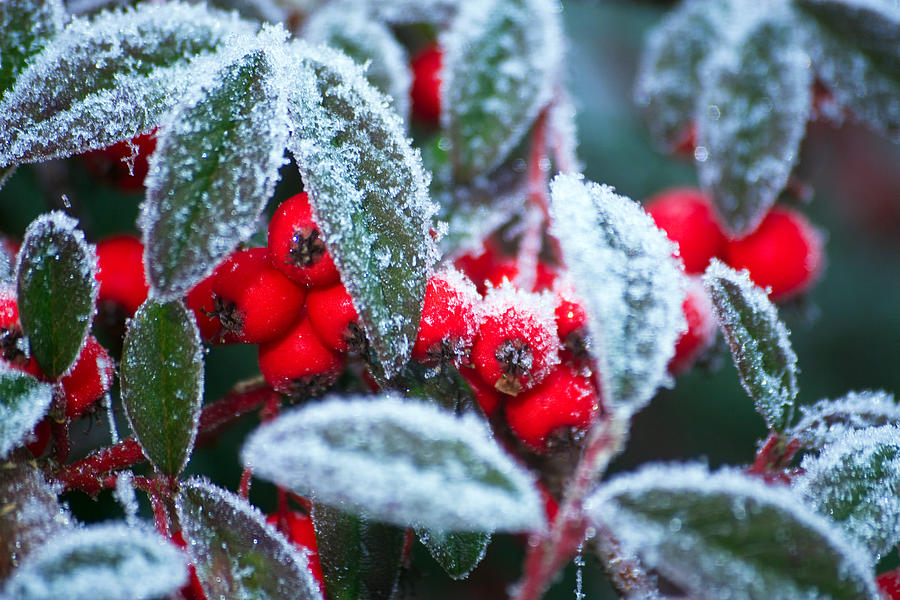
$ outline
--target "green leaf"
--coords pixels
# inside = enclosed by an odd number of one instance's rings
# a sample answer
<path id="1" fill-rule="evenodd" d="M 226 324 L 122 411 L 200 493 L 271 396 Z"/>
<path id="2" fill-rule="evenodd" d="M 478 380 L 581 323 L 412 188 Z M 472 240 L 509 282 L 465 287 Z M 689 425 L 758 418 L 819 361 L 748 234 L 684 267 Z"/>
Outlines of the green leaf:
<path id="1" fill-rule="evenodd" d="M 183 486 L 176 503 L 178 514 L 191 558 L 207 598 L 270 600 L 294 599 L 299 600 L 321 600 L 322 595 L 309 569 L 305 553 L 298 551 L 277 531 L 265 522 L 264 516 L 245 500 L 204 480 L 192 479 Z"/>
<path id="2" fill-rule="evenodd" d="M 457 412 L 473 409 L 478 405 L 469 384 L 464 380 L 455 366 L 451 364 L 436 368 L 428 367 L 416 362 L 411 362 L 406 365 L 401 373 L 395 380 L 397 390 L 407 397 L 418 398 L 435 403 L 442 408 L 448 411 Z"/>
<path id="3" fill-rule="evenodd" d="M 463 3 L 450 29 L 441 40 L 444 51 L 442 73 L 442 97 L 443 117 L 451 143 L 455 178 L 460 182 L 466 182 L 499 166 L 524 136 L 539 113 L 549 102 L 562 60 L 561 28 L 558 8 L 549 0 L 490 0 L 485 2 Z"/>
<path id="4" fill-rule="evenodd" d="M 682 305 L 685 294 L 683 268 L 672 256 L 674 246 L 636 202 L 614 193 L 612 188 L 583 180 L 579 175 L 558 175 L 551 183 L 551 232 L 559 241 L 579 297 L 583 299 L 589 316 L 590 351 L 596 360 L 605 401 L 610 405 L 632 413 L 643 407 L 654 395 L 657 388 L 669 378 L 667 365 L 674 352 L 676 340 L 685 327 Z"/>
<path id="5" fill-rule="evenodd" d="M 807 598 L 839 600 L 880 598 L 874 580 L 874 564 L 866 551 L 845 537 L 836 525 L 806 508 L 797 495 L 782 487 L 772 486 L 737 471 L 721 471 L 710 475 L 705 466 L 651 466 L 608 482 L 586 501 L 585 510 L 596 525 L 609 528 L 621 541 L 627 551 L 636 552 L 646 566 L 657 571 L 687 595 L 706 598 L 789 600 Z"/>
<path id="6" fill-rule="evenodd" d="M 807 30 L 806 43 L 817 73 L 841 105 L 850 109 L 859 120 L 896 141 L 900 141 L 900 71 L 900 10 L 890 2 L 863 2 L 847 0 L 794 0 L 794 4 L 808 19 L 804 19 Z"/>
<path id="7" fill-rule="evenodd" d="M 409 358 L 418 328 L 427 277 L 438 256 L 430 232 L 436 208 L 427 195 L 427 178 L 417 151 L 411 148 L 400 119 L 386 105 L 386 100 L 365 80 L 360 68 L 343 55 L 324 48 L 312 48 L 297 41 L 292 47 L 293 70 L 289 86 L 289 116 L 292 127 L 289 147 L 299 166 L 318 224 L 353 301 L 373 350 L 388 377 L 396 375 Z"/>
<path id="8" fill-rule="evenodd" d="M 363 397 L 326 401 L 287 412 L 250 435 L 242 451 L 243 464 L 252 467 L 256 476 L 282 485 L 305 497 L 388 523 L 448 531 L 539 531 L 544 525 L 543 509 L 532 478 L 523 468 L 514 463 L 493 439 L 482 417 L 467 413 L 459 417 L 429 404 L 386 395 L 377 398 Z"/>
<path id="9" fill-rule="evenodd" d="M 163 301 L 182 297 L 258 227 L 257 221 L 274 189 L 282 161 L 288 130 L 285 105 L 274 82 L 275 68 L 268 52 L 262 49 L 237 49 L 212 80 L 193 100 L 179 105 L 171 117 L 170 125 L 161 128 L 156 151 L 151 157 L 147 183 L 147 192 L 139 223 L 145 238 L 147 274 L 152 296 Z M 272 44 L 281 42 L 278 34 L 271 33 L 266 41 Z"/>
<path id="10" fill-rule="evenodd" d="M 0 31 L 4 32 L 0 40 L 0 98 L 11 87 L 31 57 L 38 53 L 55 34 L 62 28 L 65 10 L 60 0 L 7 0 L 0 5 Z"/>
<path id="11" fill-rule="evenodd" d="M 793 12 L 760 4 L 756 11 L 766 11 L 762 16 L 742 15 L 743 33 L 709 57 L 703 68 L 704 83 L 697 106 L 698 152 L 697 156 L 700 181 L 713 199 L 726 224 L 735 234 L 745 235 L 757 226 L 785 186 L 794 165 L 799 157 L 799 149 L 811 111 L 813 76 L 808 57 L 796 32 L 799 27 L 792 17 Z"/>
<path id="12" fill-rule="evenodd" d="M 896 403 L 892 395 L 882 391 L 851 392 L 840 398 L 820 400 L 811 406 L 800 406 L 801 418 L 786 434 L 786 439 L 798 440 L 808 449 L 818 450 L 853 431 L 887 425 L 900 426 L 900 407 Z"/>
<path id="13" fill-rule="evenodd" d="M 797 394 L 797 358 L 790 343 L 788 330 L 779 319 L 777 312 L 764 290 L 754 285 L 745 270 L 739 273 L 714 258 L 703 277 L 704 285 L 712 301 L 717 318 L 731 349 L 731 353 L 743 387 L 755 403 L 756 410 L 762 415 L 770 429 L 782 432 L 790 423 Z"/>
<path id="14" fill-rule="evenodd" d="M 56 379 L 66 373 L 75 360 L 86 339 L 95 308 L 97 285 L 95 279 L 96 259 L 94 247 L 86 243 L 82 232 L 77 229 L 77 221 L 61 212 L 53 212 L 38 217 L 27 228 L 20 252 L 17 270 L 17 298 L 23 333 L 28 338 L 30 351 L 45 375 L 51 379 Z"/>
<path id="15" fill-rule="evenodd" d="M 354 515 L 326 505 L 316 503 L 312 515 L 316 533 L 318 554 L 326 585 L 327 597 L 332 600 L 390 600 L 397 585 L 406 534 L 405 529 L 375 521 L 360 515 Z"/>
<path id="16" fill-rule="evenodd" d="M 146 456 L 156 468 L 166 475 L 177 476 L 183 469 L 191 454 L 198 427 L 203 389 L 203 367 L 202 348 L 197 328 L 192 314 L 181 302 L 159 303 L 147 301 L 140 307 L 129 325 L 124 339 L 120 371 L 122 402 L 131 427 Z"/>
<path id="17" fill-rule="evenodd" d="M 894 425 L 848 431 L 826 447 L 818 456 L 806 455 L 801 464 L 803 472 L 792 481 L 792 487 L 821 514 L 839 523 L 849 536 L 857 539 L 878 561 L 900 542 L 900 497 L 896 494 L 900 486 L 900 428 Z"/>
<path id="18" fill-rule="evenodd" d="M 231 15 L 210 10 L 203 5 L 168 2 L 164 5 L 145 3 L 136 8 L 102 13 L 91 20 L 75 18 L 32 58 L 0 102 L 0 166 L 40 161 L 104 147 L 147 131 L 160 123 L 162 115 L 179 102 L 203 71 L 196 59 L 210 55 L 232 34 L 252 31 L 252 26 Z"/>
<path id="19" fill-rule="evenodd" d="M 452 579 L 465 579 L 477 566 L 483 558 L 491 539 L 491 534 L 487 532 L 446 532 L 423 530 L 418 530 L 417 533 L 421 542 L 425 545 L 431 555 Z"/>
<path id="20" fill-rule="evenodd" d="M 48 410 L 53 398 L 53 385 L 39 382 L 28 374 L 8 368 L 4 363 L 0 368 L 0 458 L 4 457 L 14 448 L 22 444 L 27 436 Z"/>

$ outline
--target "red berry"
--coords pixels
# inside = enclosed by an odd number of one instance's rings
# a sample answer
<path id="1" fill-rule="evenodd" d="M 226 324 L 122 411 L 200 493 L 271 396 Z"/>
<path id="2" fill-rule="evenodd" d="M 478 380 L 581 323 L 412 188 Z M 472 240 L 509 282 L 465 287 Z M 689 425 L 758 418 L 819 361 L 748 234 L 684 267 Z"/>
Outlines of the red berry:
<path id="1" fill-rule="evenodd" d="M 270 251 L 270 260 L 275 267 L 294 282 L 304 285 L 321 287 L 330 286 L 340 281 L 339 274 L 321 236 L 321 231 L 312 219 L 312 210 L 306 193 L 300 193 L 283 202 L 278 208 L 270 221 L 268 231 L 268 244 Z"/>
<path id="2" fill-rule="evenodd" d="M 552 289 L 559 275 L 556 269 L 542 261 L 537 262 L 535 286 L 533 291 L 540 291 L 550 289 Z"/>
<path id="3" fill-rule="evenodd" d="M 487 385 L 474 369 L 465 367 L 459 369 L 459 373 L 469 386 L 472 391 L 474 397 L 487 417 L 491 418 L 500 406 L 502 401 L 502 396 L 494 387 Z"/>
<path id="4" fill-rule="evenodd" d="M 0 288 L 0 356 L 10 367 L 23 371 L 43 380 L 44 376 L 34 357 L 25 356 L 23 337 L 14 288 Z"/>
<path id="5" fill-rule="evenodd" d="M 511 271 L 508 264 L 504 266 L 508 258 L 503 256 L 497 244 L 489 239 L 484 241 L 483 250 L 479 254 L 469 253 L 465 254 L 455 259 L 454 266 L 466 275 L 474 282 L 479 293 L 484 294 L 488 285 L 496 286 L 501 283 L 503 275 L 511 275 L 513 279 L 519 270 Z"/>
<path id="6" fill-rule="evenodd" d="M 481 299 L 475 287 L 470 280 L 457 271 L 448 269 L 430 278 L 427 284 L 422 315 L 418 333 L 412 352 L 412 358 L 426 364 L 433 364 L 453 362 L 469 353 L 474 338 L 478 319 L 476 308 Z"/>
<path id="7" fill-rule="evenodd" d="M 360 353 L 364 351 L 366 347 L 365 333 L 359 324 L 359 318 L 351 297 L 342 283 L 328 288 L 310 290 L 307 300 L 307 309 L 311 325 L 322 344 L 333 351 L 341 353 L 349 352 Z"/>
<path id="8" fill-rule="evenodd" d="M 254 248 L 235 252 L 214 270 L 212 288 L 215 313 L 225 331 L 234 334 L 237 340 L 244 343 L 263 343 L 280 337 L 299 317 L 304 303 L 305 289 L 296 285 L 270 264 L 268 248 Z"/>
<path id="9" fill-rule="evenodd" d="M 194 314 L 201 338 L 204 342 L 221 344 L 228 343 L 238 343 L 234 335 L 224 330 L 215 312 L 216 303 L 212 291 L 214 278 L 210 276 L 202 280 L 189 291 L 186 298 L 186 305 Z"/>
<path id="10" fill-rule="evenodd" d="M 156 145 L 155 133 L 138 135 L 129 142 L 120 142 L 105 148 L 88 152 L 84 156 L 86 166 L 95 176 L 108 182 L 126 192 L 135 192 L 141 190 L 148 171 L 148 159 L 155 149 Z"/>
<path id="11" fill-rule="evenodd" d="M 97 261 L 96 277 L 99 282 L 98 302 L 114 302 L 126 310 L 129 316 L 133 315 L 147 297 L 148 291 L 143 263 L 143 244 L 133 235 L 118 235 L 101 241 L 96 245 Z"/>
<path id="12" fill-rule="evenodd" d="M 31 441 L 26 443 L 26 447 L 32 454 L 36 458 L 40 458 L 46 451 L 49 446 L 51 435 L 51 427 L 49 419 L 45 418 L 36 424 L 30 436 Z"/>
<path id="13" fill-rule="evenodd" d="M 725 261 L 736 270 L 748 269 L 752 280 L 762 288 L 771 287 L 770 297 L 774 300 L 782 300 L 807 290 L 817 277 L 823 265 L 823 238 L 803 215 L 796 211 L 782 207 L 774 207 L 754 232 L 743 238 L 730 241 L 725 248 Z"/>
<path id="14" fill-rule="evenodd" d="M 548 448 L 548 436 L 561 427 L 571 427 L 578 430 L 587 430 L 599 408 L 598 397 L 590 377 L 568 365 L 558 365 L 538 387 L 523 393 L 505 403 L 505 413 L 511 430 L 523 443 L 536 452 L 545 452 Z"/>
<path id="15" fill-rule="evenodd" d="M 587 314 L 582 304 L 575 296 L 573 291 L 568 287 L 563 287 L 557 291 L 556 298 L 555 318 L 559 340 L 565 350 L 570 356 L 572 360 L 578 362 L 583 361 L 588 357 L 586 340 L 587 332 Z"/>
<path id="16" fill-rule="evenodd" d="M 343 361 L 341 357 L 324 346 L 314 331 L 309 318 L 302 318 L 282 337 L 259 345 L 259 365 L 266 382 L 279 392 L 293 399 L 298 399 L 321 395 L 336 381 L 343 368 Z"/>
<path id="17" fill-rule="evenodd" d="M 309 569 L 311 573 L 319 585 L 321 590 L 325 590 L 324 579 L 318 554 L 318 548 L 313 521 L 310 516 L 300 512 L 292 511 L 285 513 L 283 523 L 279 523 L 279 514 L 273 514 L 266 518 L 268 523 L 282 529 L 289 541 L 299 548 L 306 551 Z"/>
<path id="18" fill-rule="evenodd" d="M 441 83 L 442 51 L 438 45 L 433 44 L 424 48 L 412 59 L 411 64 L 413 79 L 411 90 L 412 108 L 413 117 L 429 125 L 437 125 L 440 119 L 441 109 Z"/>
<path id="19" fill-rule="evenodd" d="M 716 324 L 713 314 L 713 308 L 710 300 L 701 281 L 698 277 L 691 277 L 683 305 L 683 310 L 687 323 L 687 330 L 681 334 L 675 345 L 675 353 L 668 365 L 669 372 L 675 375 L 685 372 L 691 367 L 700 354 L 710 346 L 716 333 Z"/>
<path id="20" fill-rule="evenodd" d="M 900 600 L 900 568 L 877 575 L 876 580 L 878 587 L 885 597 L 891 600 Z"/>
<path id="21" fill-rule="evenodd" d="M 659 228 L 665 231 L 668 237 L 677 244 L 687 273 L 699 274 L 704 272 L 711 258 L 721 256 L 726 242 L 726 237 L 718 221 L 709 199 L 701 190 L 693 188 L 676 188 L 664 191 L 650 199 L 646 206 L 646 212 L 652 217 Z"/>
<path id="22" fill-rule="evenodd" d="M 77 418 L 96 401 L 109 391 L 112 384 L 115 372 L 113 363 L 108 353 L 92 335 L 87 340 L 70 372 L 60 380 L 61 385 L 66 398 L 66 415 L 71 418 Z"/>
<path id="23" fill-rule="evenodd" d="M 540 383 L 559 360 L 558 350 L 559 346 L 552 304 L 544 296 L 514 290 L 510 285 L 490 290 L 484 304 L 484 318 L 475 340 L 471 357 L 473 365 L 484 380 L 502 393 L 513 396 Z"/>

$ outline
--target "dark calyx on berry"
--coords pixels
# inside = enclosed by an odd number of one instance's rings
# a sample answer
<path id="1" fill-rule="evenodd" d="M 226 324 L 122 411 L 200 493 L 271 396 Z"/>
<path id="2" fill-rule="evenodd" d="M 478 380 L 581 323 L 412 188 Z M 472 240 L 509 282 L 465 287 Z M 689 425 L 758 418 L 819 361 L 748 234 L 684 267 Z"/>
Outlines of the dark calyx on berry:
<path id="1" fill-rule="evenodd" d="M 16 365 L 23 366 L 28 363 L 28 359 L 22 350 L 20 345 L 20 341 L 23 336 L 21 328 L 17 325 L 11 325 L 13 326 L 0 328 L 0 356 L 6 361 Z"/>
<path id="2" fill-rule="evenodd" d="M 291 403 L 300 401 L 309 398 L 319 397 L 325 394 L 334 383 L 334 377 L 330 374 L 315 374 L 294 378 L 280 385 L 278 391 Z"/>
<path id="3" fill-rule="evenodd" d="M 236 302 L 227 300 L 219 296 L 213 297 L 214 307 L 213 313 L 209 315 L 218 319 L 221 324 L 220 338 L 224 338 L 226 334 L 240 335 L 243 330 L 245 315 L 238 307 Z"/>
<path id="4" fill-rule="evenodd" d="M 321 238 L 319 229 L 310 227 L 301 227 L 293 233 L 287 255 L 285 258 L 285 264 L 301 267 L 308 267 L 316 263 L 323 257 L 327 250 L 324 242 Z"/>
<path id="5" fill-rule="evenodd" d="M 363 355 L 369 350 L 369 342 L 364 330 L 356 321 L 350 321 L 344 331 L 343 338 L 347 345 L 347 352 L 354 355 Z"/>
<path id="6" fill-rule="evenodd" d="M 495 356 L 503 371 L 502 377 L 495 383 L 495 387 L 504 394 L 515 395 L 522 391 L 523 387 L 517 377 L 528 376 L 533 365 L 533 354 L 530 345 L 522 339 L 516 338 L 514 339 L 507 339 L 496 349 Z"/>

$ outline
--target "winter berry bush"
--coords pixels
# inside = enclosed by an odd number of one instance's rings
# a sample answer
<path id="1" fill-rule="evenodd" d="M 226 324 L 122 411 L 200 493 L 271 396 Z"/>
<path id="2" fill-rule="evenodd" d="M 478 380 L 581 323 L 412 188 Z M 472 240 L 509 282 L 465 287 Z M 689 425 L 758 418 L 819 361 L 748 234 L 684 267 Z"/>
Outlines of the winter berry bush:
<path id="1" fill-rule="evenodd" d="M 900 7 L 890 0 L 688 0 L 674 6 L 649 33 L 636 74 L 634 100 L 660 149 L 693 160 L 700 186 L 659 188 L 643 204 L 587 176 L 576 145 L 577 112 L 566 75 L 573 44 L 562 21 L 578 5 L 544 0 L 227 0 L 219 6 L 168 0 L 107 8 L 102 1 L 0 0 L 0 199 L 33 208 L 40 201 L 15 190 L 40 189 L 51 201 L 21 230 L 6 222 L 0 253 L 0 600 L 311 599 L 351 600 L 429 597 L 543 598 L 570 562 L 577 566 L 576 599 L 591 578 L 620 598 L 835 599 L 900 598 L 900 410 L 889 392 L 836 389 L 823 401 L 800 394 L 800 363 L 785 322 L 827 273 L 825 232 L 806 213 L 811 189 L 802 179 L 801 143 L 809 127 L 858 123 L 893 141 L 900 139 Z M 628 470 L 615 462 L 663 391 L 730 356 L 735 368 L 724 377 L 767 430 L 744 463 L 714 468 L 700 462 L 655 462 Z M 105 228 L 111 203 L 137 207 L 133 224 Z M 662 440 L 680 425 L 674 421 L 649 435 Z M 513 572 L 498 567 L 497 554 L 516 562 Z"/>

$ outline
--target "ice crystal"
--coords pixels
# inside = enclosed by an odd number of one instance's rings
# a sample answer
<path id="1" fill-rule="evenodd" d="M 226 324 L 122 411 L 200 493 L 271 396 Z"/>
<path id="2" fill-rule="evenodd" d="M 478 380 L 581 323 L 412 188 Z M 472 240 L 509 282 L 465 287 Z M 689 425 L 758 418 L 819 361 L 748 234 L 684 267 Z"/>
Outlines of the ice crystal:
<path id="1" fill-rule="evenodd" d="M 800 407 L 801 417 L 799 421 L 788 433 L 792 438 L 800 440 L 807 448 L 820 449 L 855 430 L 888 425 L 900 426 L 900 408 L 895 401 L 893 396 L 883 391 L 861 391 L 849 393 L 838 399 L 824 399 L 811 405 Z"/>
<path id="2" fill-rule="evenodd" d="M 0 5 L 0 30 L 3 34 L 0 38 L 0 97 L 12 86 L 30 58 L 39 52 L 49 40 L 64 26 L 65 11 L 60 0 L 7 0 Z"/>

